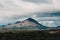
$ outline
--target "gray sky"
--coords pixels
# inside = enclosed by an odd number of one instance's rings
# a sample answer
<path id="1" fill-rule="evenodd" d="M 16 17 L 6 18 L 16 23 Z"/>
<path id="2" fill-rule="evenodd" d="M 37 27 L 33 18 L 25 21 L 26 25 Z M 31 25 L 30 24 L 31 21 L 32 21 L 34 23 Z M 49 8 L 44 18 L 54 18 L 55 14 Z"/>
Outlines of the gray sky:
<path id="1" fill-rule="evenodd" d="M 50 23 L 52 24 L 51 26 L 57 26 L 60 25 L 60 0 L 0 0 L 0 26 L 1 24 L 6 24 L 6 23 L 18 21 L 17 20 L 23 20 L 27 18 L 31 17 L 37 20 L 38 22 L 41 22 L 43 25 L 50 26 Z M 45 23 L 47 23 L 45 24 Z M 46 24 L 47 24 L 47 25 Z"/>

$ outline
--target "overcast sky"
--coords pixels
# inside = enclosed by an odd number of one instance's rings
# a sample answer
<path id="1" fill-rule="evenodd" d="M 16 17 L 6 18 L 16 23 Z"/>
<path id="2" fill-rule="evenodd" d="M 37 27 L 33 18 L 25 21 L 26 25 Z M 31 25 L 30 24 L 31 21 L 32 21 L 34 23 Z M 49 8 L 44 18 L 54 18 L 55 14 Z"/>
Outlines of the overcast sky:
<path id="1" fill-rule="evenodd" d="M 31 17 L 35 19 L 42 24 L 46 26 L 59 26 L 60 24 L 60 0 L 0 0 L 0 26 L 2 24 L 6 24 L 10 22 L 14 22 L 18 20 L 22 21 L 23 20 L 27 18 Z"/>

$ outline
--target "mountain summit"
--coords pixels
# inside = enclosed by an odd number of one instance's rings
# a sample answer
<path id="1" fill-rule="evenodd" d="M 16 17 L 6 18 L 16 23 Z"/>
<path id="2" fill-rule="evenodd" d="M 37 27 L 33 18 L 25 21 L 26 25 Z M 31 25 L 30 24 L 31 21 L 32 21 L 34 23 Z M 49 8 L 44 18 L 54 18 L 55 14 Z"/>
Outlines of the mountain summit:
<path id="1" fill-rule="evenodd" d="M 32 18 L 29 18 L 25 20 L 22 22 L 27 24 L 25 25 L 30 24 L 27 26 L 31 25 L 29 26 L 44 26 L 42 25 Z"/>
<path id="2" fill-rule="evenodd" d="M 30 21 L 31 22 L 35 22 L 33 23 L 39 24 L 37 21 L 32 18 L 31 18 L 26 19 Z"/>

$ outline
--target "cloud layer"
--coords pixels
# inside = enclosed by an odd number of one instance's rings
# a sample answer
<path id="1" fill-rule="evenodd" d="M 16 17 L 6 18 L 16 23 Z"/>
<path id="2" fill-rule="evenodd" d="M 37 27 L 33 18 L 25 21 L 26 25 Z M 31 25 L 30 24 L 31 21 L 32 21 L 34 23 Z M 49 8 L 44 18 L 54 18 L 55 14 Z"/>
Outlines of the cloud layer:
<path id="1" fill-rule="evenodd" d="M 32 17 L 32 18 L 39 19 L 38 22 L 39 20 L 43 20 L 44 21 L 45 20 L 45 21 L 49 21 L 49 20 L 54 21 L 55 20 L 55 21 L 59 21 L 60 19 L 59 18 L 60 17 L 60 13 L 53 13 L 53 12 L 56 12 L 56 11 L 59 12 L 60 11 L 60 5 L 59 4 L 60 4 L 60 0 L 0 0 L 0 23 L 8 23 L 8 22 L 16 21 L 16 20 L 21 20 L 21 19 L 29 18 L 29 17 Z M 36 16 L 37 15 L 37 16 Z M 40 17 L 41 17 L 41 18 Z M 51 17 L 52 17 L 52 18 Z M 40 19 L 39 18 L 40 18 Z M 56 19 L 56 20 L 55 19 Z"/>

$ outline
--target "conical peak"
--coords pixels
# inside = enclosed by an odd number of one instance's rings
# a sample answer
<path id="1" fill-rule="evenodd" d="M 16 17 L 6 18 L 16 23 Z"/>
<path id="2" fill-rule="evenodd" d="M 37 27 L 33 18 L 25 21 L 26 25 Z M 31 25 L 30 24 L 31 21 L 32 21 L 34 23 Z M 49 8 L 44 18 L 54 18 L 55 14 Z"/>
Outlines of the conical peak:
<path id="1" fill-rule="evenodd" d="M 27 18 L 29 19 L 25 19 L 31 22 L 32 22 L 36 21 L 32 18 Z"/>
<path id="2" fill-rule="evenodd" d="M 31 22 L 33 22 L 40 25 L 37 21 L 32 18 L 27 18 L 29 19 L 25 19 Z"/>
<path id="3" fill-rule="evenodd" d="M 33 21 L 31 22 L 36 21 L 32 18 L 29 18 L 26 20 Z"/>

